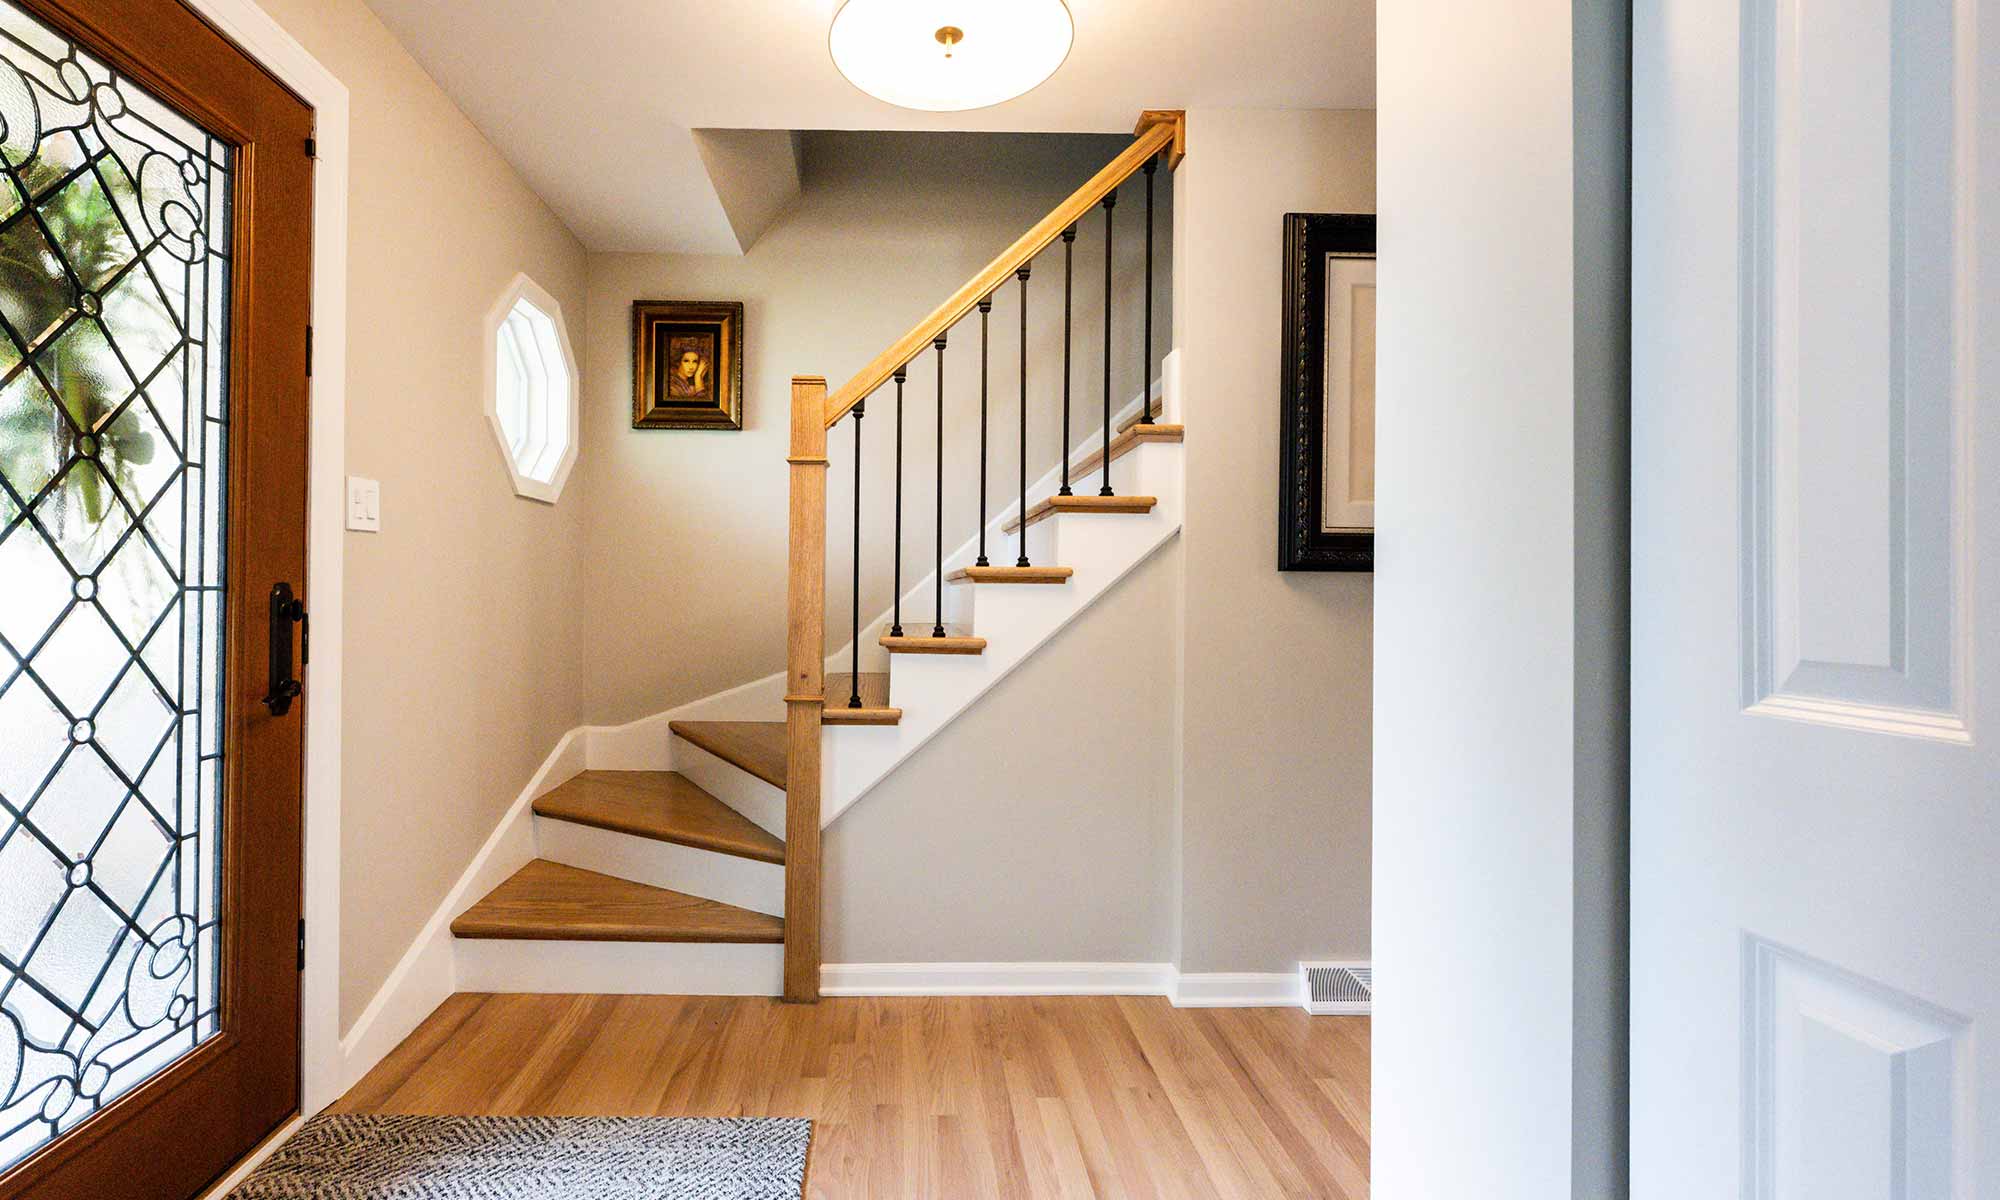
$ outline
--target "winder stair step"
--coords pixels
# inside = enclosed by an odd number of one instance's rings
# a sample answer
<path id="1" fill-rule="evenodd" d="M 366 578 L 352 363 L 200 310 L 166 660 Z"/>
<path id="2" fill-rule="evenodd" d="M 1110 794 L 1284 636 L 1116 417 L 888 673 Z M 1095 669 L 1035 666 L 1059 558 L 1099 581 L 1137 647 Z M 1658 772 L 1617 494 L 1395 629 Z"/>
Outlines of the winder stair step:
<path id="1" fill-rule="evenodd" d="M 450 926 L 455 937 L 478 939 L 689 943 L 783 943 L 785 922 L 778 917 L 539 859 L 532 861 L 457 918 Z"/>
<path id="2" fill-rule="evenodd" d="M 785 722 L 701 721 L 670 721 L 671 733 L 781 790 L 787 787 L 787 738 Z"/>
<path id="3" fill-rule="evenodd" d="M 537 816 L 605 829 L 626 834 L 776 864 L 784 863 L 784 846 L 780 840 L 678 772 L 586 770 L 536 800 L 532 807 Z"/>

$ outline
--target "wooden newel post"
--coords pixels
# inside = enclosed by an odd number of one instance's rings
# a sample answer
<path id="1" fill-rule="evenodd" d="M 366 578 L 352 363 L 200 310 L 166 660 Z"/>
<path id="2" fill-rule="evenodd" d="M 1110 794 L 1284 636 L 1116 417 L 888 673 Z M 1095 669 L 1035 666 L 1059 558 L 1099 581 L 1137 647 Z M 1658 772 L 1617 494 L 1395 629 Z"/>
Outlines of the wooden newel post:
<path id="1" fill-rule="evenodd" d="M 825 413 L 826 381 L 818 377 L 793 377 L 790 449 L 790 512 L 787 668 L 787 797 L 784 997 L 788 1002 L 814 1003 L 819 999 L 821 955 L 821 734 L 824 699 L 824 614 L 827 462 Z"/>

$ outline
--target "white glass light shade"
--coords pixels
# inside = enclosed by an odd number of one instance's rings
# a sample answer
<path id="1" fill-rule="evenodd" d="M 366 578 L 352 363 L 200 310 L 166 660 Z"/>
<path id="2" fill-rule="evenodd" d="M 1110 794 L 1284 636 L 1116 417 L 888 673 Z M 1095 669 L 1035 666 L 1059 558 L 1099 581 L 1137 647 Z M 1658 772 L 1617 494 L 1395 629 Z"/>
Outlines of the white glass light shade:
<path id="1" fill-rule="evenodd" d="M 1074 38 L 1073 20 L 1063 0 L 848 0 L 833 19 L 828 46 L 838 70 L 860 90 L 899 107 L 932 111 L 959 111 L 989 106 L 1020 96 L 1050 77 L 1066 59 Z"/>

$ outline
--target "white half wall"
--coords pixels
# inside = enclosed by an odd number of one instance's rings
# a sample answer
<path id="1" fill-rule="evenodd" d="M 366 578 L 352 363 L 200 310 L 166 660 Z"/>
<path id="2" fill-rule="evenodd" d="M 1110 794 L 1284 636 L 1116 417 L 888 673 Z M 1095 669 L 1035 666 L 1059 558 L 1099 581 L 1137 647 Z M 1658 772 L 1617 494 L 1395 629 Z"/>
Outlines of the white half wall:
<path id="1" fill-rule="evenodd" d="M 1380 274 L 1378 469 L 1375 676 L 1373 1189 L 1383 1200 L 1474 1195 L 1490 1200 L 1622 1195 L 1622 1113 L 1579 1108 L 1579 1085 L 1623 1070 L 1618 1038 L 1578 1021 L 1602 1002 L 1601 982 L 1621 948 L 1579 938 L 1580 927 L 1623 899 L 1623 861 L 1601 857 L 1617 843 L 1587 817 L 1623 813 L 1622 742 L 1622 677 L 1580 674 L 1579 667 L 1622 658 L 1622 436 L 1628 403 L 1617 333 L 1627 314 L 1621 222 L 1603 219 L 1627 202 L 1615 168 L 1624 158 L 1625 10 L 1607 3 L 1411 1 L 1379 6 Z"/>

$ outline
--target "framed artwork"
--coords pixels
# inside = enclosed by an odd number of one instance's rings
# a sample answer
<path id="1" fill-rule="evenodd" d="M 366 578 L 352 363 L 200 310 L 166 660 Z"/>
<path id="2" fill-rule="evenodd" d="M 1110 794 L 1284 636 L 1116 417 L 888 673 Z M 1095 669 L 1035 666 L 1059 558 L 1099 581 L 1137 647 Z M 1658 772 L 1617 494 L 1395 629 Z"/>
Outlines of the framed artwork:
<path id="1" fill-rule="evenodd" d="M 738 302 L 641 301 L 633 305 L 634 351 L 634 428 L 741 430 L 743 418 L 744 305 Z"/>
<path id="2" fill-rule="evenodd" d="M 1375 216 L 1363 214 L 1293 214 L 1284 217 L 1284 312 L 1278 569 L 1282 570 L 1371 571 L 1373 566 L 1375 379 Z"/>

